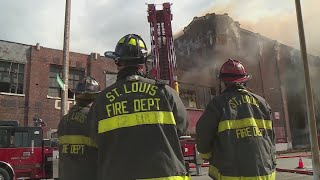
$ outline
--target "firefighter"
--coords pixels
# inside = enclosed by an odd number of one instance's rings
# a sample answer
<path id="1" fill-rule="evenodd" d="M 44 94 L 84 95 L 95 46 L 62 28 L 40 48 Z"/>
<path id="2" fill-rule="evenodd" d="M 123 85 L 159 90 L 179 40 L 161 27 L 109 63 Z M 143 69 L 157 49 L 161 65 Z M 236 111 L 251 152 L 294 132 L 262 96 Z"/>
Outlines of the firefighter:
<path id="1" fill-rule="evenodd" d="M 209 169 L 209 175 L 212 179 L 219 180 L 226 180 L 230 179 L 235 180 L 275 180 L 275 146 L 273 124 L 271 114 L 271 109 L 266 100 L 250 91 L 246 86 L 246 82 L 250 80 L 252 76 L 247 73 L 240 61 L 230 59 L 222 65 L 218 78 L 224 89 L 222 94 L 214 97 L 209 103 L 196 125 L 197 143 L 197 148 L 200 153 L 202 158 L 208 160 L 210 164 Z"/>
<path id="2" fill-rule="evenodd" d="M 35 127 L 45 127 L 47 125 L 41 118 L 36 115 L 33 117 L 33 122 Z"/>
<path id="3" fill-rule="evenodd" d="M 179 142 L 178 134 L 184 134 L 188 126 L 189 117 L 183 103 L 179 97 L 177 92 L 163 82 L 146 78 L 143 74 L 143 64 L 146 62 L 147 52 L 146 44 L 140 36 L 133 34 L 128 34 L 119 40 L 114 52 L 106 52 L 104 56 L 114 59 L 119 71 L 118 72 L 116 82 L 102 91 L 97 97 L 92 106 L 89 113 L 93 138 L 96 139 L 99 147 L 98 154 L 98 180 L 107 180 L 159 179 L 169 179 L 184 180 L 189 178 L 185 168 L 182 153 Z"/>
<path id="4" fill-rule="evenodd" d="M 59 157 L 59 180 L 95 180 L 97 175 L 96 171 L 97 151 L 97 145 L 95 141 L 89 136 L 87 115 L 91 105 L 95 97 L 100 91 L 98 82 L 94 79 L 90 77 L 85 77 L 78 83 L 74 92 L 75 96 L 76 103 L 70 110 L 68 114 L 63 117 L 58 126 Z"/>

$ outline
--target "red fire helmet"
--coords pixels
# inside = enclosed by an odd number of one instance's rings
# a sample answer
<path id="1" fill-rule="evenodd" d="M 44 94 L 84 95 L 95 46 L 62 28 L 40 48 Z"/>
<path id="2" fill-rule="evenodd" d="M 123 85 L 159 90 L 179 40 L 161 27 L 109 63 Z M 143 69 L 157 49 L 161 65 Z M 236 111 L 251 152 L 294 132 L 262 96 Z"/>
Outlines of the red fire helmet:
<path id="1" fill-rule="evenodd" d="M 239 83 L 243 83 L 249 81 L 252 77 L 252 75 L 247 73 L 244 67 L 240 61 L 232 59 L 227 60 L 222 66 L 220 70 L 220 75 L 219 73 L 218 77 L 221 81 L 228 82 Z"/>

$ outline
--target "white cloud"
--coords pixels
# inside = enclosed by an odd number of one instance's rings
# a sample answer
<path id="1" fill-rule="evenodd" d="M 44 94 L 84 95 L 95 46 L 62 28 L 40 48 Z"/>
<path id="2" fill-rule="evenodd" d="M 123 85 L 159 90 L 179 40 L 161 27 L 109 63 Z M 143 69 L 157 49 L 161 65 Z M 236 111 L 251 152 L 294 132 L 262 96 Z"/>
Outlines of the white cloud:
<path id="1" fill-rule="evenodd" d="M 226 0 L 228 1 L 218 0 L 202 14 L 210 12 L 221 13 L 228 13 L 235 21 L 239 21 L 242 28 L 250 30 L 261 34 L 262 35 L 299 49 L 300 47 L 299 42 L 299 38 L 297 30 L 298 29 L 297 24 L 295 6 L 295 2 L 291 0 Z M 304 27 L 308 52 L 312 53 L 316 55 L 320 55 L 320 34 L 319 35 L 320 27 L 318 19 L 320 13 L 316 7 L 320 7 L 320 1 L 316 0 L 301 0 L 302 11 L 304 20 Z"/>
<path id="2" fill-rule="evenodd" d="M 116 43 L 122 36 L 128 33 L 136 33 L 141 35 L 149 45 L 149 25 L 147 21 L 147 7 L 145 3 L 151 3 L 160 4 L 167 1 L 161 0 L 148 1 L 137 0 L 133 1 L 123 0 L 72 0 L 71 19 L 71 38 L 70 49 L 77 52 L 86 53 L 96 52 L 101 53 L 107 50 L 113 50 Z M 213 1 L 209 0 L 172 0 L 172 7 L 173 19 L 172 24 L 174 32 L 181 30 L 191 22 L 194 16 L 199 16 L 208 12 L 223 13 L 227 12 L 235 20 L 240 21 L 243 27 L 262 34 L 290 45 L 297 45 L 298 40 L 295 16 L 294 1 L 290 0 L 217 0 Z M 45 1 L 47 0 L 0 0 L 0 22 L 1 26 L 0 39 L 33 45 L 38 42 L 42 45 L 51 48 L 62 49 L 63 45 L 64 16 L 65 6 L 65 0 Z M 305 23 L 306 36 L 310 49 L 319 49 L 320 45 L 319 42 L 313 41 L 319 39 L 319 24 L 316 17 L 319 17 L 319 13 L 316 8 L 310 7 L 318 7 L 320 1 L 314 0 L 303 0 L 302 5 Z M 262 22 L 264 21 L 271 24 L 266 24 Z"/>
<path id="3" fill-rule="evenodd" d="M 147 21 L 147 9 L 146 1 L 109 0 L 97 0 L 93 1 L 87 0 L 74 0 L 70 3 L 72 4 L 71 13 L 70 50 L 83 53 L 88 53 L 95 52 L 102 53 L 107 50 L 113 50 L 118 40 L 124 35 L 130 33 L 136 33 L 141 35 L 148 44 L 150 34 L 149 31 L 149 25 Z M 0 39 L 5 40 L 34 45 L 38 42 L 43 46 L 62 50 L 63 43 L 65 0 L 48 1 L 38 0 L 32 0 L 28 1 L 22 0 L 1 0 L 0 5 L 0 23 L 2 26 L 0 33 Z M 197 0 L 199 1 L 187 0 L 183 1 L 179 0 L 173 0 L 172 13 L 173 11 L 173 30 L 179 29 L 187 25 L 198 12 L 206 8 L 210 2 L 209 0 Z M 160 4 L 167 1 L 156 0 L 147 2 L 150 3 Z"/>

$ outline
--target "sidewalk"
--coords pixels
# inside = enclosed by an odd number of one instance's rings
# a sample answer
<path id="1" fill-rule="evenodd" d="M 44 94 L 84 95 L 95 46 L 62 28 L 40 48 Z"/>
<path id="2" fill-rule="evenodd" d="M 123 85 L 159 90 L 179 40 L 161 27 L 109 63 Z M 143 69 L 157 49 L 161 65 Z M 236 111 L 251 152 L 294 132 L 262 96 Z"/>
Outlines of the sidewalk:
<path id="1" fill-rule="evenodd" d="M 276 170 L 279 172 L 297 173 L 298 174 L 311 175 L 313 174 L 312 163 L 312 157 L 310 152 L 291 152 L 289 153 L 279 153 L 277 156 L 277 166 Z M 203 165 L 202 163 L 202 168 L 208 167 L 209 165 L 208 163 L 204 163 Z M 302 165 L 303 168 L 296 168 L 299 166 L 299 162 L 301 156 L 302 163 L 301 161 L 300 167 Z M 190 168 L 194 168 L 196 167 L 195 164 L 190 163 Z"/>
<path id="2" fill-rule="evenodd" d="M 277 171 L 282 172 L 287 172 L 294 173 L 311 175 L 313 174 L 312 169 L 312 160 L 311 153 L 309 152 L 299 152 L 295 153 L 281 154 L 277 156 Z M 299 163 L 300 157 L 301 159 L 301 161 L 299 165 Z M 300 168 L 296 168 L 299 166 L 300 165 Z"/>

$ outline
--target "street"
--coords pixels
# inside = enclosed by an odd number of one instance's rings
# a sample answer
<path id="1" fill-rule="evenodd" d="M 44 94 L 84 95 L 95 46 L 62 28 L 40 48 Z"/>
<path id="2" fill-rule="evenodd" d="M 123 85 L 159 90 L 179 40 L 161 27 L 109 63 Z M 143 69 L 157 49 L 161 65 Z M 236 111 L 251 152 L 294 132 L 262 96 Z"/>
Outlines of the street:
<path id="1" fill-rule="evenodd" d="M 305 156 L 311 154 L 309 153 L 297 153 L 293 154 L 288 154 L 289 156 L 293 156 L 293 158 L 283 158 L 277 159 L 277 168 L 286 169 L 295 169 L 295 168 L 298 164 L 299 158 L 294 156 L 298 155 Z M 310 180 L 314 179 L 312 175 L 307 175 L 292 173 L 280 172 L 276 172 L 276 179 L 279 180 Z M 191 179 L 194 180 L 210 180 L 211 178 L 207 175 L 208 173 L 208 167 L 204 167 L 200 170 L 202 171 L 200 176 L 196 175 L 196 171 L 195 168 L 191 168 Z M 302 170 L 312 170 L 312 165 L 310 157 L 304 157 L 302 158 L 305 168 Z M 58 162 L 56 157 L 58 157 L 58 152 L 54 150 L 54 157 L 55 157 L 53 162 L 54 170 L 54 177 L 57 178 L 58 174 L 57 175 L 57 170 Z"/>
<path id="2" fill-rule="evenodd" d="M 313 176 L 309 175 L 296 174 L 292 173 L 278 172 L 276 174 L 276 180 L 308 180 L 312 180 L 313 178 Z M 192 170 L 191 175 L 192 175 L 191 177 L 192 180 L 208 180 L 212 179 L 208 176 L 207 177 L 208 168 L 202 168 L 202 176 L 195 176 L 192 174 L 195 174 L 195 169 L 190 169 Z"/>

